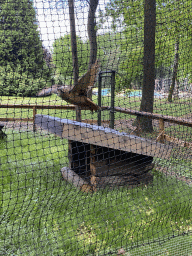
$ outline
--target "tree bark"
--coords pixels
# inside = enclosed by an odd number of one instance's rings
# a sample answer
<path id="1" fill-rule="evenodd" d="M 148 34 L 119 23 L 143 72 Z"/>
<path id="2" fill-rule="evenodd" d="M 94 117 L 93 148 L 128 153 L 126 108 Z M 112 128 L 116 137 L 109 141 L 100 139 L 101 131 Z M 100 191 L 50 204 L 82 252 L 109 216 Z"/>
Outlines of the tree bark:
<path id="1" fill-rule="evenodd" d="M 175 45 L 175 56 L 173 70 L 172 82 L 169 90 L 168 99 L 169 102 L 172 102 L 173 98 L 173 93 L 175 88 L 177 76 L 178 67 L 179 57 L 179 40 L 176 40 Z"/>
<path id="2" fill-rule="evenodd" d="M 96 26 L 95 15 L 96 11 L 99 1 L 100 0 L 90 0 L 89 3 L 88 23 L 87 27 L 89 40 L 90 44 L 90 51 L 89 66 L 88 68 L 90 69 L 92 64 L 94 64 L 96 60 L 97 56 L 97 45 L 96 30 Z"/>
<path id="3" fill-rule="evenodd" d="M 73 75 L 74 85 L 76 85 L 78 83 L 79 73 L 78 58 L 77 53 L 77 49 L 76 32 L 75 23 L 74 6 L 74 0 L 68 0 L 69 8 L 70 25 L 71 43 L 72 54 L 73 70 Z M 77 121 L 81 121 L 81 110 L 77 105 L 76 107 L 76 119 Z"/>
<path id="4" fill-rule="evenodd" d="M 155 78 L 155 38 L 156 16 L 156 0 L 145 0 L 144 9 L 144 64 L 144 74 L 143 81 L 142 96 L 140 108 L 140 111 L 143 111 L 152 113 L 153 111 L 154 94 Z M 145 132 L 151 132 L 153 131 L 152 120 L 145 117 L 140 116 L 138 117 L 137 118 L 137 124 L 140 129 Z"/>
<path id="5" fill-rule="evenodd" d="M 74 8 L 74 4 L 73 0 L 68 0 L 69 8 L 70 25 L 71 43 L 72 54 L 73 66 L 73 72 L 74 84 L 76 85 L 78 81 L 79 73 L 78 61 L 77 52 L 77 47 L 76 34 L 75 21 Z"/>
<path id="6" fill-rule="evenodd" d="M 97 58 L 97 43 L 96 30 L 96 26 L 95 15 L 96 11 L 99 1 L 100 0 L 90 0 L 89 3 L 88 23 L 87 27 L 89 40 L 90 46 L 90 53 L 88 69 L 90 69 L 92 65 L 93 64 L 94 64 Z M 92 88 L 88 88 L 88 92 L 87 94 L 88 98 L 92 99 Z"/>

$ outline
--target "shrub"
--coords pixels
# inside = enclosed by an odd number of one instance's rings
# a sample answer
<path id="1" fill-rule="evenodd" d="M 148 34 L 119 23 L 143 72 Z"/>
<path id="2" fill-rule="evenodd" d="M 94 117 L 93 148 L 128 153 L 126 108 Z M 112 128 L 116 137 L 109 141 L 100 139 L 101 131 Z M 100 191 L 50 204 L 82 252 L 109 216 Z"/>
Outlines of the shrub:
<path id="1" fill-rule="evenodd" d="M 30 72 L 22 72 L 22 70 L 18 67 L 14 69 L 9 65 L 5 67 L 0 67 L 0 95 L 3 96 L 24 96 L 22 97 L 31 96 L 35 96 L 37 92 L 41 89 L 46 86 L 51 86 L 50 80 L 49 83 L 45 78 L 41 77 L 40 73 L 34 77 L 34 75 L 29 73 Z"/>

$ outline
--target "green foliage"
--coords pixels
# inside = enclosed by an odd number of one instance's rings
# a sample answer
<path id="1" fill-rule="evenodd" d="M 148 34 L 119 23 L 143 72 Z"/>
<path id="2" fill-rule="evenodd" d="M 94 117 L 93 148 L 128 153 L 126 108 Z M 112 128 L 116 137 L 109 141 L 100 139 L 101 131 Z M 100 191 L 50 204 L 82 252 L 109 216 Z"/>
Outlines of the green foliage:
<path id="1" fill-rule="evenodd" d="M 22 72 L 22 68 L 18 65 L 16 68 L 12 69 L 10 65 L 5 66 L 1 66 L 0 69 L 0 95 L 3 96 L 14 96 L 12 95 L 19 96 L 34 96 L 39 89 L 50 85 L 51 87 L 51 83 L 47 81 L 39 75 L 40 76 L 36 75 L 35 79 L 33 75 L 33 74 L 26 71 L 27 72 Z"/>
<path id="2" fill-rule="evenodd" d="M 62 76 L 60 77 L 65 77 L 65 78 L 72 75 L 73 71 L 72 57 L 71 46 L 71 39 L 69 34 L 66 35 L 57 39 L 56 39 L 53 45 L 53 62 L 56 68 L 57 68 L 57 72 Z M 79 74 L 81 75 L 86 72 L 88 64 L 89 56 L 89 48 L 88 43 L 84 43 L 77 35 L 77 46 L 78 56 Z"/>
<path id="3" fill-rule="evenodd" d="M 121 45 L 125 40 L 124 35 L 121 33 L 114 33 L 110 32 L 112 33 L 107 33 L 100 35 L 97 36 L 98 48 L 98 54 L 100 62 L 101 62 L 102 70 L 116 70 L 117 72 L 120 63 L 124 61 L 126 57 L 122 51 L 121 49 Z"/>
<path id="4" fill-rule="evenodd" d="M 117 73 L 115 77 L 115 90 L 118 92 L 122 90 L 126 90 L 126 91 L 130 90 L 131 86 L 132 88 L 131 81 L 127 75 L 125 74 L 121 74 Z"/>
<path id="5" fill-rule="evenodd" d="M 169 76 L 172 71 L 175 51 L 174 52 L 175 42 L 179 37 L 179 56 L 178 78 L 182 79 L 187 77 L 191 82 L 192 54 L 192 30 L 191 24 L 192 20 L 191 5 L 191 1 L 170 1 L 158 0 L 156 7 L 156 55 L 155 59 L 156 63 L 157 76 Z M 112 0 L 106 5 L 106 10 L 100 13 L 100 21 L 99 26 L 101 27 L 107 20 L 110 16 L 112 19 L 112 28 L 116 31 L 120 30 L 123 35 L 119 51 L 123 52 L 124 58 L 123 62 L 120 59 L 119 71 L 126 73 L 129 79 L 133 82 L 138 82 L 142 85 L 143 59 L 144 47 L 143 43 L 144 37 L 144 4 L 142 0 L 136 1 Z M 163 69 L 163 74 L 158 71 Z"/>
<path id="6" fill-rule="evenodd" d="M 36 24 L 35 12 L 32 1 L 24 0 L 5 0 L 1 2 L 0 23 L 0 56 L 1 76 L 5 72 L 0 81 L 1 95 L 32 95 L 44 86 L 48 80 L 50 80 L 51 71 L 46 64 L 43 58 L 43 51 L 39 33 L 37 30 L 38 26 Z M 39 84 L 37 80 L 41 80 Z"/>
<path id="7" fill-rule="evenodd" d="M 113 0 L 107 5 L 104 13 L 100 12 L 100 25 L 106 21 L 107 17 L 111 16 L 112 20 L 112 29 L 114 29 L 115 36 L 110 40 L 111 44 L 116 44 L 111 52 L 114 52 L 114 56 L 113 58 L 118 64 L 118 69 L 119 73 L 124 74 L 123 78 L 117 79 L 117 86 L 118 90 L 124 87 L 130 88 L 131 83 L 138 84 L 142 84 L 143 60 L 143 37 L 144 33 L 143 29 L 144 15 L 143 3 L 140 1 L 129 1 Z M 120 30 L 121 32 L 117 33 L 115 32 Z"/>

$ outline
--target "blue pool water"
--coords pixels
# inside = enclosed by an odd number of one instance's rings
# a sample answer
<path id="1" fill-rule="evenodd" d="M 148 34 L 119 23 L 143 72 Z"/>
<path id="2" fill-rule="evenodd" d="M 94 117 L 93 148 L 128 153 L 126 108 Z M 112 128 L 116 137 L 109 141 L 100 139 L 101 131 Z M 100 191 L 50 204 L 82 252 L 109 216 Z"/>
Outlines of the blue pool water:
<path id="1" fill-rule="evenodd" d="M 136 90 L 138 91 L 134 91 L 129 94 L 128 97 L 141 97 L 142 95 L 142 91 L 140 90 Z M 111 90 L 108 88 L 102 89 L 102 93 L 101 91 L 102 96 L 107 96 L 110 92 Z M 156 97 L 161 97 L 163 96 L 159 93 L 155 92 L 154 95 Z"/>
<path id="2" fill-rule="evenodd" d="M 142 91 L 140 90 L 138 91 L 134 91 L 129 94 L 128 97 L 141 97 L 142 95 Z M 160 93 L 154 92 L 154 96 L 157 97 L 162 97 L 162 95 Z"/>
<path id="3" fill-rule="evenodd" d="M 110 88 L 106 88 L 101 90 L 101 95 L 103 96 L 107 96 L 111 91 L 111 89 Z"/>
<path id="4" fill-rule="evenodd" d="M 106 88 L 101 90 L 101 95 L 103 96 L 107 96 L 111 91 L 111 89 L 110 88 Z M 95 95 L 98 95 L 98 92 L 94 92 Z"/>

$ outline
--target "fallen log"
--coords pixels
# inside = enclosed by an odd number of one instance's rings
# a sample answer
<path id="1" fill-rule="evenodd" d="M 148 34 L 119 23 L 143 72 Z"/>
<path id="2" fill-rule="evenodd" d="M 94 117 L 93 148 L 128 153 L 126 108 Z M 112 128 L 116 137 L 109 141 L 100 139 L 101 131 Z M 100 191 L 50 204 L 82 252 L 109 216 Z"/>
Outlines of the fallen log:
<path id="1" fill-rule="evenodd" d="M 91 192 L 93 191 L 93 187 L 87 182 L 83 179 L 77 174 L 74 171 L 67 167 L 63 167 L 61 170 L 62 177 L 67 181 L 72 184 L 79 189 L 84 192 Z"/>

